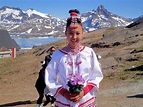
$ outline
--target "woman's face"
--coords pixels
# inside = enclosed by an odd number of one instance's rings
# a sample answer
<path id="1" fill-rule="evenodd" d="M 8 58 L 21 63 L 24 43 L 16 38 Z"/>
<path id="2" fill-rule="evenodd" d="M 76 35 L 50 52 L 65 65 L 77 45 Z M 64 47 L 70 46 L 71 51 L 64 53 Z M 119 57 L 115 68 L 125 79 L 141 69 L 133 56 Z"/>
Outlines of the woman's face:
<path id="1" fill-rule="evenodd" d="M 52 48 L 50 51 L 50 55 L 51 55 L 55 52 L 55 48 Z"/>
<path id="2" fill-rule="evenodd" d="M 83 29 L 81 25 L 79 24 L 78 23 L 77 28 L 72 28 L 68 27 L 65 33 L 65 34 L 67 38 L 68 44 L 70 47 L 70 48 L 74 49 L 78 47 L 80 44 L 81 38 L 82 40 L 83 33 Z"/>

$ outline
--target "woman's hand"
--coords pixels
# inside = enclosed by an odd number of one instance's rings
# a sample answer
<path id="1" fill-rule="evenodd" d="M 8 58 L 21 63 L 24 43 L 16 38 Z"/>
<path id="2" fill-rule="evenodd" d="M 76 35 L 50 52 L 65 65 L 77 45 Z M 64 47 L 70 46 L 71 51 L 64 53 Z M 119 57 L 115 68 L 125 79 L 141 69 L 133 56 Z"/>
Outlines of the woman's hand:
<path id="1" fill-rule="evenodd" d="M 69 90 L 63 89 L 60 91 L 60 94 L 68 100 L 74 102 L 79 102 L 82 98 L 84 96 L 84 92 L 83 89 L 80 93 L 76 94 L 73 94 L 68 91 Z"/>
<path id="2" fill-rule="evenodd" d="M 80 101 L 84 95 L 84 91 L 83 90 L 78 94 L 72 94 L 71 98 L 70 96 L 70 101 L 76 102 L 76 103 Z"/>
<path id="3" fill-rule="evenodd" d="M 72 95 L 67 89 L 63 95 L 66 99 L 71 101 L 71 99 L 73 95 Z"/>
<path id="4" fill-rule="evenodd" d="M 71 100 L 71 98 L 76 95 L 70 93 L 68 90 L 63 88 L 64 89 L 61 89 L 59 93 L 68 100 L 72 101 Z"/>

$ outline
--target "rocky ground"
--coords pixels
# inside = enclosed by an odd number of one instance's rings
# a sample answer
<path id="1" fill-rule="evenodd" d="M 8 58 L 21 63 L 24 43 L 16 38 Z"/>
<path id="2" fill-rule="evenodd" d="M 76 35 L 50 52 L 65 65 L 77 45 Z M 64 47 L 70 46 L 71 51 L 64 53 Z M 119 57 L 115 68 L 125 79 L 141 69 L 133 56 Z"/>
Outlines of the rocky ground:
<path id="1" fill-rule="evenodd" d="M 142 107 L 143 103 L 143 80 L 134 81 L 134 80 L 119 81 L 115 80 L 107 80 L 105 79 L 101 82 L 100 87 L 100 91 L 95 95 L 96 97 L 97 107 Z M 5 78 L 6 83 L 4 83 L 0 82 L 0 107 L 34 107 L 35 105 L 36 100 L 38 96 L 34 86 L 35 80 L 36 78 L 32 76 L 29 77 L 22 80 L 24 81 L 20 81 L 20 80 L 15 83 L 10 83 L 9 80 L 7 80 Z M 10 76 L 7 77 L 7 79 L 13 78 L 14 74 L 12 77 Z M 48 104 L 47 107 L 50 107 L 50 104 Z M 21 77 L 22 79 L 22 76 Z"/>

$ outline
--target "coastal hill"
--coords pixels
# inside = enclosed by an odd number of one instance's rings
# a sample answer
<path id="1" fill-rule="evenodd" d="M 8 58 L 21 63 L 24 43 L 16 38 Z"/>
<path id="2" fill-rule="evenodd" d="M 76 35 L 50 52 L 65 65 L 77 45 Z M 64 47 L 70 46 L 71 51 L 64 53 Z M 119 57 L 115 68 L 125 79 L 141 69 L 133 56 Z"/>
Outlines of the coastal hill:
<path id="1" fill-rule="evenodd" d="M 3 47 L 8 49 L 15 48 L 18 50 L 20 49 L 19 45 L 18 45 L 13 38 L 12 40 L 7 30 L 0 29 L 0 47 Z"/>
<path id="2" fill-rule="evenodd" d="M 82 44 L 93 48 L 96 53 L 102 57 L 99 60 L 104 76 L 104 78 L 100 85 L 100 91 L 96 95 L 97 107 L 107 107 L 107 105 L 111 107 L 142 107 L 143 103 L 142 99 L 143 97 L 143 84 L 142 86 L 143 80 L 143 31 L 142 22 L 136 24 L 129 27 L 118 27 L 104 28 L 93 31 L 89 33 L 84 33 L 83 40 Z M 35 106 L 35 102 L 38 97 L 38 94 L 34 86 L 40 69 L 41 69 L 41 62 L 44 58 L 47 53 L 46 52 L 50 46 L 54 46 L 58 49 L 66 45 L 66 40 L 60 40 L 60 41 L 53 43 L 45 45 L 34 47 L 28 50 L 18 50 L 16 58 L 9 58 L 1 59 L 0 62 L 0 106 L 4 107 L 15 106 L 27 107 L 31 107 Z M 50 107 L 50 103 L 49 106 Z"/>

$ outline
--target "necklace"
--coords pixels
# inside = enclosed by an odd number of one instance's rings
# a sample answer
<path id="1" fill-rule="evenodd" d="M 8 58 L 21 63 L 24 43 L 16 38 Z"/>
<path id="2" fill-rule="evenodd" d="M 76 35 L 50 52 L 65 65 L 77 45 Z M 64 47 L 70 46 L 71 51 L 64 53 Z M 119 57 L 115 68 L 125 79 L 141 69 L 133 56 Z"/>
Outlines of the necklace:
<path id="1" fill-rule="evenodd" d="M 77 46 L 77 48 L 72 49 L 74 48 L 72 48 L 68 45 L 66 46 L 70 53 L 71 51 L 72 54 L 76 54 L 80 52 L 80 49 L 83 47 L 81 45 Z"/>
<path id="2" fill-rule="evenodd" d="M 68 53 L 70 61 L 68 62 L 72 62 L 72 73 L 75 74 L 77 72 L 79 72 L 79 64 L 81 63 L 80 54 L 80 49 L 83 47 L 81 46 L 76 47 L 78 48 L 73 49 L 68 45 L 67 44 L 67 49 L 70 51 Z"/>

